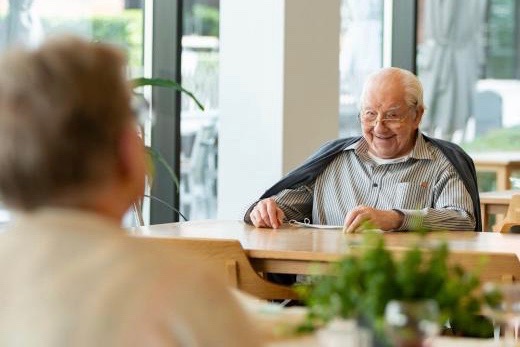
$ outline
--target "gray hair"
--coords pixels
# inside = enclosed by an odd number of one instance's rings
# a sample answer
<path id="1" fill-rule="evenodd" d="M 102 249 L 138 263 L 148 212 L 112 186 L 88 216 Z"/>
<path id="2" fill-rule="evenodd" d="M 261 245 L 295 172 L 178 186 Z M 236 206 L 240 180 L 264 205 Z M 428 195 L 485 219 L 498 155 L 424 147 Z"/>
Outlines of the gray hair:
<path id="1" fill-rule="evenodd" d="M 398 79 L 400 82 L 404 90 L 405 96 L 404 96 L 406 104 L 411 107 L 420 107 L 425 108 L 423 98 L 423 88 L 421 83 L 417 76 L 408 70 L 394 67 L 389 67 L 378 70 L 368 76 L 364 85 L 360 100 L 360 111 L 364 108 L 366 93 L 370 86 L 377 81 L 383 79 L 387 80 Z"/>
<path id="2" fill-rule="evenodd" d="M 95 184 L 111 178 L 116 168 L 119 138 L 131 120 L 130 98 L 131 92 L 124 73 L 125 60 L 121 51 L 107 44 L 91 43 L 76 37 L 56 37 L 35 50 L 15 49 L 4 54 L 0 59 L 0 146 L 0 193 L 4 202 L 10 207 L 21 210 L 32 210 L 42 206 L 55 204 L 57 199 L 80 199 Z"/>

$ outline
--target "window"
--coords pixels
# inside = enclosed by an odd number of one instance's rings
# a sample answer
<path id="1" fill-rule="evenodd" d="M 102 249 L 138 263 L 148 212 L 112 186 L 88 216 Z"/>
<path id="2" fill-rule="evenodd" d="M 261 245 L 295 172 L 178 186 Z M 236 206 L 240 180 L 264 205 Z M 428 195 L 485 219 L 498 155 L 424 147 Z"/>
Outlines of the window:
<path id="1" fill-rule="evenodd" d="M 132 74 L 138 75 L 142 74 L 142 43 L 143 37 L 142 32 L 143 16 L 139 1 L 107 0 L 101 1 L 59 0 L 50 2 L 42 0 L 25 1 L 0 0 L 0 17 L 2 21 L 2 29 L 0 33 L 0 51 L 10 45 L 18 43 L 35 46 L 41 42 L 46 36 L 63 32 L 76 34 L 98 40 L 114 43 L 124 48 L 128 55 Z M 16 6 L 8 4 L 18 4 Z"/>
<path id="2" fill-rule="evenodd" d="M 518 10 L 519 6 L 516 1 L 508 0 L 490 0 L 487 5 L 486 10 L 487 43 L 486 50 L 487 63 L 485 64 L 483 73 L 485 78 L 492 79 L 508 79 L 520 77 L 520 62 L 518 59 L 518 31 L 520 28 L 516 20 Z"/>
<path id="3" fill-rule="evenodd" d="M 340 65 L 340 137 L 359 135 L 361 131 L 359 122 L 357 118 L 359 101 L 364 81 L 369 74 L 382 67 L 383 47 L 383 0 L 358 1 L 352 0 L 341 0 Z"/>
<path id="4" fill-rule="evenodd" d="M 91 1 L 75 0 L 57 0 L 53 1 L 39 0 L 0 0 L 0 52 L 15 44 L 22 44 L 33 47 L 38 45 L 45 37 L 58 33 L 70 33 L 102 41 L 110 42 L 120 46 L 127 52 L 130 69 L 129 73 L 131 77 L 143 75 L 143 17 L 142 0 L 95 0 Z M 0 222 L 4 221 L 9 218 L 9 214 L 0 208 Z"/>
<path id="5" fill-rule="evenodd" d="M 184 3 L 181 69 L 183 86 L 192 92 L 204 105 L 206 111 L 202 112 L 188 96 L 182 94 L 181 111 L 181 171 L 180 210 L 189 220 L 215 218 L 216 214 L 217 194 L 217 152 L 218 136 L 217 123 L 219 111 L 218 105 L 219 37 L 219 1 L 204 1 L 192 0 Z"/>
<path id="6" fill-rule="evenodd" d="M 430 134 L 459 143 L 471 154 L 482 152 L 496 152 L 498 157 L 507 157 L 509 152 L 520 152 L 520 98 L 520 67 L 519 56 L 520 4 L 513 0 L 496 0 L 463 2 L 455 0 L 420 0 L 418 11 L 417 45 L 418 51 L 417 60 L 418 74 L 424 85 L 427 110 L 423 121 L 425 128 Z M 483 172 L 478 176 L 482 190 L 492 190 L 496 187 L 492 178 Z"/>

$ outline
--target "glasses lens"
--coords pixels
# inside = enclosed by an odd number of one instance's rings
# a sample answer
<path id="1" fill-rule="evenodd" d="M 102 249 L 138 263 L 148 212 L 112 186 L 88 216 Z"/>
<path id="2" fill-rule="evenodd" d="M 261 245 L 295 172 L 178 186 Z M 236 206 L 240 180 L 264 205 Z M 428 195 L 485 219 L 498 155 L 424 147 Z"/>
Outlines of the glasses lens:
<path id="1" fill-rule="evenodd" d="M 401 114 L 393 114 L 395 113 L 383 114 L 380 118 L 377 113 L 373 113 L 371 112 L 369 113 L 363 113 L 359 115 L 359 118 L 361 122 L 368 125 L 372 125 L 376 123 L 378 120 L 380 123 L 391 124 L 395 124 L 402 123 L 407 115 Z"/>

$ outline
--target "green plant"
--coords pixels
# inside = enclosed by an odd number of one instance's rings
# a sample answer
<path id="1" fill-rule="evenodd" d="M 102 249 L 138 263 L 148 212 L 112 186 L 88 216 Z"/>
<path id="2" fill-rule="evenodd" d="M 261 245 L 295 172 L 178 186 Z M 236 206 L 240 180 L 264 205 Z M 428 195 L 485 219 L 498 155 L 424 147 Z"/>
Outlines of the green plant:
<path id="1" fill-rule="evenodd" d="M 200 101 L 195 97 L 193 93 L 187 90 L 175 81 L 169 79 L 140 77 L 131 80 L 134 91 L 135 97 L 142 97 L 135 90 L 135 89 L 146 86 L 152 86 L 168 88 L 184 93 L 190 97 L 196 104 L 200 110 L 204 111 L 204 107 Z M 150 158 L 151 170 L 149 181 L 150 185 L 153 180 L 156 165 L 158 164 L 162 166 L 174 183 L 177 189 L 179 189 L 180 182 L 174 171 L 159 151 L 150 146 L 144 146 Z M 160 199 L 150 196 L 150 197 L 166 205 L 171 209 L 172 209 L 186 220 L 188 219 L 179 211 L 175 208 Z M 142 216 L 139 216 L 139 217 L 142 222 Z M 139 211 L 139 208 L 135 209 Z"/>
<path id="2" fill-rule="evenodd" d="M 148 86 L 152 86 L 168 88 L 184 93 L 190 97 L 196 104 L 200 110 L 204 111 L 204 107 L 200 101 L 195 97 L 193 93 L 189 91 L 184 88 L 178 83 L 174 81 L 169 79 L 155 78 L 150 78 L 140 77 L 132 80 L 132 85 L 134 90 L 141 87 Z M 165 169 L 172 180 L 175 184 L 178 190 L 179 186 L 179 181 L 174 171 L 168 163 L 161 154 L 161 153 L 152 147 L 146 145 L 146 149 L 152 159 L 151 162 L 155 164 L 159 164 Z"/>
<path id="3" fill-rule="evenodd" d="M 136 88 L 147 86 L 153 86 L 169 88 L 173 89 L 186 94 L 193 100 L 201 111 L 204 111 L 204 107 L 200 101 L 195 97 L 193 93 L 189 91 L 184 88 L 178 83 L 174 81 L 169 79 L 155 78 L 151 78 L 139 77 L 141 78 L 136 78 L 132 80 L 132 85 Z"/>
<path id="4" fill-rule="evenodd" d="M 476 274 L 464 271 L 461 267 L 448 265 L 449 251 L 446 242 L 424 250 L 418 244 L 406 251 L 399 257 L 394 256 L 385 246 L 384 238 L 381 234 L 366 233 L 361 246 L 354 249 L 337 263 L 329 275 L 315 278 L 311 285 L 304 285 L 297 288 L 309 310 L 306 322 L 300 327 L 301 331 L 312 330 L 325 324 L 334 318 L 353 318 L 366 323 L 381 337 L 383 333 L 384 322 L 383 316 L 386 305 L 392 299 L 407 301 L 419 301 L 433 298 L 437 303 L 440 313 L 440 325 L 449 320 L 456 333 L 468 336 L 491 336 L 492 328 L 489 322 L 480 316 L 481 305 L 492 298 L 481 294 L 478 290 L 480 284 Z"/>

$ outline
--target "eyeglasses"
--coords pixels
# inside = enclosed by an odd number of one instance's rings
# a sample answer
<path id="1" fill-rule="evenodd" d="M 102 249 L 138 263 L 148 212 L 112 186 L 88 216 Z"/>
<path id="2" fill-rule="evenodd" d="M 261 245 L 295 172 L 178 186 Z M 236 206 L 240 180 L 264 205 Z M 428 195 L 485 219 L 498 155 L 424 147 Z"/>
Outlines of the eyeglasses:
<path id="1" fill-rule="evenodd" d="M 385 113 L 380 113 L 376 111 L 372 110 L 366 110 L 359 114 L 359 118 L 362 123 L 366 125 L 374 125 L 378 122 L 383 122 L 386 124 L 398 124 L 402 123 L 407 119 L 409 110 L 414 108 L 413 106 L 408 108 L 406 112 L 400 113 L 393 111 L 389 111 Z"/>

